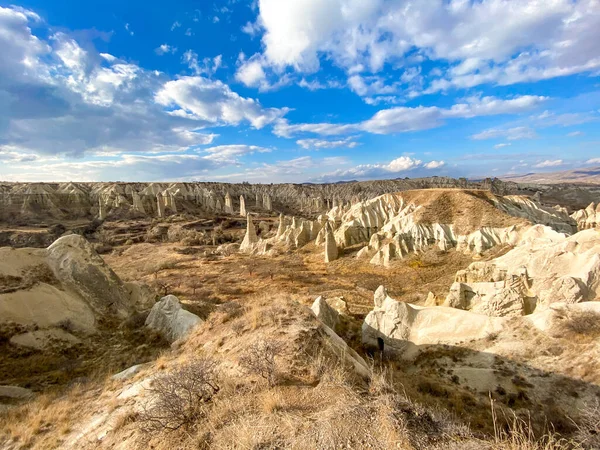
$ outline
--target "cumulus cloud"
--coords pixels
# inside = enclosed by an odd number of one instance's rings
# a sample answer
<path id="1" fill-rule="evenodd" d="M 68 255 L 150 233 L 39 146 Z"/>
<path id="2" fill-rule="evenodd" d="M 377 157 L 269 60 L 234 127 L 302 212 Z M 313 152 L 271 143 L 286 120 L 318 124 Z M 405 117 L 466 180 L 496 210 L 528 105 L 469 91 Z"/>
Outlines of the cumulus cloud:
<path id="1" fill-rule="evenodd" d="M 256 100 L 240 96 L 224 83 L 211 80 L 199 73 L 195 76 L 170 79 L 166 74 L 147 70 L 107 53 L 99 53 L 90 45 L 82 46 L 74 36 L 65 31 L 54 32 L 33 13 L 22 9 L 0 7 L 0 147 L 0 175 L 3 179 L 38 180 L 138 180 L 175 179 L 205 176 L 212 171 L 239 164 L 246 154 L 271 150 L 255 146 L 218 146 L 202 151 L 202 147 L 212 144 L 218 135 L 205 128 L 214 126 L 245 125 L 260 128 L 282 118 L 288 110 L 284 108 L 265 108 Z M 191 53 L 188 63 L 197 65 L 199 72 L 214 73 L 222 64 L 222 56 L 200 61 Z M 158 53 L 175 51 L 167 44 L 158 48 Z"/>
<path id="2" fill-rule="evenodd" d="M 425 163 L 421 160 L 413 158 L 409 156 L 402 156 L 384 164 L 363 164 L 347 169 L 342 169 L 323 175 L 322 180 L 327 180 L 331 181 L 338 180 L 355 180 L 379 178 L 388 178 L 396 176 L 409 172 L 413 175 L 417 169 L 425 169 L 430 170 L 442 168 L 446 163 L 443 161 L 432 161 Z"/>
<path id="3" fill-rule="evenodd" d="M 533 166 L 533 167 L 538 168 L 542 168 L 555 167 L 564 165 L 564 164 L 563 160 L 559 159 L 557 160 L 546 160 L 539 163 Z"/>
<path id="4" fill-rule="evenodd" d="M 443 161 L 437 161 L 433 160 L 435 161 L 431 161 L 423 165 L 426 169 L 435 169 L 443 167 L 446 163 Z"/>
<path id="5" fill-rule="evenodd" d="M 188 118 L 214 124 L 238 125 L 243 122 L 248 122 L 255 128 L 259 129 L 284 116 L 289 111 L 285 108 L 263 108 L 257 100 L 242 97 L 233 91 L 225 84 L 217 80 L 211 80 L 198 76 L 193 77 L 183 77 L 168 82 L 155 94 L 155 99 L 158 104 L 171 108 L 170 112 L 172 116 Z"/>
<path id="6" fill-rule="evenodd" d="M 287 69 L 307 73 L 319 70 L 321 58 L 325 58 L 349 72 L 363 71 L 380 72 L 387 63 L 403 65 L 410 63 L 413 50 L 418 49 L 419 60 L 443 61 L 450 66 L 446 73 L 433 80 L 426 92 L 435 92 L 452 88 L 467 88 L 486 83 L 506 85 L 599 70 L 600 66 L 600 48 L 593 43 L 600 41 L 600 9 L 596 0 L 554 0 L 550 2 L 533 2 L 526 0 L 486 0 L 475 2 L 460 0 L 435 0 L 428 2 L 337 0 L 322 1 L 318 0 L 260 0 L 257 22 L 251 27 L 252 33 L 263 30 L 262 41 L 265 64 L 277 71 Z"/>
<path id="7" fill-rule="evenodd" d="M 295 141 L 299 146 L 305 149 L 322 149 L 345 148 L 354 148 L 361 144 L 355 141 L 350 137 L 345 139 L 339 140 L 308 139 L 303 139 Z"/>
<path id="8" fill-rule="evenodd" d="M 600 158 L 593 158 L 586 161 L 586 164 L 600 164 Z"/>

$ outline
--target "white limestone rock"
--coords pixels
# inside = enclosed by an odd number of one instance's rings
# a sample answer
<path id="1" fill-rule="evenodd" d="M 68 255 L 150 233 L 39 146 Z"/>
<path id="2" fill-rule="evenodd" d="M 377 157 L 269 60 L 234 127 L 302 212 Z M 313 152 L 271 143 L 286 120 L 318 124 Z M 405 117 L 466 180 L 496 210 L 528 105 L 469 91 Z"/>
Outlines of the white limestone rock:
<path id="1" fill-rule="evenodd" d="M 181 339 L 188 335 L 194 327 L 203 322 L 198 316 L 183 309 L 177 297 L 172 295 L 168 295 L 155 304 L 151 310 L 145 322 L 145 326 L 160 333 L 171 342 Z"/>
<path id="2" fill-rule="evenodd" d="M 133 310 L 133 306 L 123 283 L 95 251 L 89 242 L 79 235 L 62 236 L 47 249 L 47 262 L 57 278 L 63 285 L 83 298 L 95 312 L 101 315 L 115 315 L 123 318 L 129 315 Z"/>
<path id="3" fill-rule="evenodd" d="M 339 323 L 339 313 L 335 309 L 331 307 L 325 299 L 320 295 L 314 302 L 311 307 L 311 309 L 317 318 L 331 329 L 335 329 Z"/>

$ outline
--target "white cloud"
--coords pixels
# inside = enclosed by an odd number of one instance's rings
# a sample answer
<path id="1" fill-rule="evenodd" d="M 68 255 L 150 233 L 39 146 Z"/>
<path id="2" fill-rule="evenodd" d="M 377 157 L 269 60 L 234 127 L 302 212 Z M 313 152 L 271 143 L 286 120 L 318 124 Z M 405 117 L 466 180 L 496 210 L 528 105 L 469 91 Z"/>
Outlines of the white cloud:
<path id="1" fill-rule="evenodd" d="M 491 128 L 471 136 L 471 139 L 480 140 L 504 138 L 509 140 L 532 139 L 536 138 L 536 134 L 534 130 L 526 126 L 522 126 L 505 129 Z"/>
<path id="2" fill-rule="evenodd" d="M 600 164 L 600 158 L 593 158 L 586 161 L 586 164 Z"/>
<path id="3" fill-rule="evenodd" d="M 580 131 L 573 131 L 575 132 L 568 133 L 567 136 L 570 137 L 575 137 L 582 136 L 586 133 L 584 133 Z"/>
<path id="4" fill-rule="evenodd" d="M 498 149 L 510 146 L 513 144 L 509 143 L 500 143 L 495 145 L 494 144 L 494 149 Z"/>
<path id="5" fill-rule="evenodd" d="M 263 108 L 257 100 L 242 97 L 220 81 L 212 80 L 199 76 L 193 77 L 182 77 L 176 80 L 169 81 L 155 94 L 155 99 L 158 104 L 171 108 L 170 114 L 206 122 L 212 124 L 218 124 L 237 125 L 243 122 L 247 121 L 255 128 L 259 129 L 281 118 L 288 112 L 288 108 Z"/>
<path id="6" fill-rule="evenodd" d="M 260 0 L 258 22 L 264 30 L 262 40 L 266 65 L 277 70 L 288 68 L 305 73 L 318 71 L 321 57 L 350 72 L 363 71 L 380 72 L 386 63 L 410 64 L 425 60 L 449 62 L 450 68 L 444 77 L 435 79 L 426 92 L 435 92 L 453 87 L 468 88 L 484 83 L 507 84 L 532 81 L 598 70 L 600 66 L 600 48 L 593 43 L 600 41 L 600 8 L 597 0 L 558 0 L 532 2 L 528 0 L 485 0 L 474 2 L 462 0 L 433 0 L 429 2 L 338 0 Z M 440 76 L 432 71 L 430 76 Z"/>
<path id="7" fill-rule="evenodd" d="M 181 23 L 179 21 L 175 21 L 172 25 L 171 27 L 171 31 L 173 31 L 178 28 L 181 27 Z"/>
<path id="8" fill-rule="evenodd" d="M 126 23 L 125 26 L 126 32 L 127 30 L 132 37 L 134 34 L 134 33 L 130 28 L 130 27 L 129 23 Z"/>
<path id="9" fill-rule="evenodd" d="M 313 91 L 321 90 L 326 89 L 339 89 L 345 86 L 338 81 L 334 80 L 328 80 L 324 83 L 319 81 L 315 79 L 308 82 L 304 77 L 297 84 L 301 87 Z"/>
<path id="10" fill-rule="evenodd" d="M 599 117 L 595 112 L 583 113 L 572 113 L 556 114 L 547 110 L 539 115 L 531 117 L 532 121 L 538 126 L 543 127 L 561 126 L 566 127 L 583 124 L 600 120 Z"/>
<path id="11" fill-rule="evenodd" d="M 188 66 L 195 74 L 200 75 L 204 74 L 208 75 L 212 75 L 216 73 L 222 66 L 222 55 L 220 54 L 212 58 L 208 57 L 203 58 L 200 62 L 197 53 L 190 49 L 189 49 L 182 55 L 182 62 L 188 65 Z"/>
<path id="12" fill-rule="evenodd" d="M 443 161 L 437 161 L 433 160 L 435 161 L 431 161 L 423 165 L 424 168 L 429 169 L 435 169 L 443 167 L 446 163 Z"/>
<path id="13" fill-rule="evenodd" d="M 239 164 L 239 157 L 256 153 L 267 153 L 272 151 L 271 149 L 252 145 L 222 145 L 204 149 L 203 152 L 210 154 L 204 157 L 205 159 L 222 163 L 233 164 Z"/>
<path id="14" fill-rule="evenodd" d="M 202 129 L 208 126 L 247 124 L 259 128 L 282 117 L 288 109 L 264 108 L 258 101 L 241 97 L 222 82 L 214 82 L 203 77 L 188 77 L 171 81 L 164 73 L 146 70 L 108 54 L 98 54 L 92 46 L 83 47 L 71 36 L 64 32 L 51 34 L 44 24 L 36 23 L 36 29 L 43 28 L 39 35 L 50 35 L 47 40 L 34 36 L 29 24 L 36 17 L 33 13 L 0 7 L 0 134 L 0 144 L 5 152 L 19 152 L 30 161 L 36 156 L 59 155 L 85 157 L 96 154 L 140 154 L 177 153 L 212 143 L 217 135 Z M 223 63 L 218 55 L 210 61 L 211 72 Z M 18 162 L 15 155 L 5 154 L 14 163 Z M 76 166 L 62 165 L 54 168 L 72 168 Z M 28 172 L 24 166 L 17 170 Z"/>
<path id="15" fill-rule="evenodd" d="M 354 148 L 361 144 L 355 141 L 350 137 L 345 139 L 339 140 L 308 139 L 302 139 L 296 141 L 297 145 L 305 149 L 322 149 L 345 148 Z"/>
<path id="16" fill-rule="evenodd" d="M 260 24 L 257 22 L 247 22 L 241 29 L 241 31 L 253 37 L 257 36 L 260 32 L 262 28 Z"/>
<path id="17" fill-rule="evenodd" d="M 158 55 L 163 55 L 167 53 L 171 53 L 173 54 L 177 52 L 177 47 L 173 47 L 165 43 L 156 48 L 155 51 Z"/>
<path id="18" fill-rule="evenodd" d="M 381 110 L 376 113 L 369 119 L 358 123 L 348 124 L 315 123 L 295 124 L 291 125 L 287 120 L 278 120 L 273 131 L 277 136 L 288 137 L 300 133 L 312 133 L 322 135 L 340 135 L 360 131 L 364 131 L 376 134 L 390 134 L 424 130 L 435 128 L 444 124 L 446 119 L 469 118 L 505 114 L 514 114 L 531 109 L 546 101 L 548 97 L 534 96 L 529 95 L 507 99 L 500 99 L 492 97 L 470 97 L 463 102 L 446 109 L 434 106 L 428 107 L 421 106 L 415 107 L 397 107 Z"/>
<path id="19" fill-rule="evenodd" d="M 560 160 L 546 160 L 539 163 L 532 167 L 539 168 L 555 167 L 564 165 L 564 164 L 563 160 L 559 159 Z"/>
<path id="20" fill-rule="evenodd" d="M 443 167 L 446 163 L 443 161 L 431 161 L 427 163 L 409 156 L 402 156 L 384 164 L 365 164 L 356 166 L 349 169 L 342 169 L 326 174 L 320 178 L 324 181 L 373 179 L 380 178 L 390 178 L 408 172 L 414 173 L 417 170 L 431 170 Z"/>
<path id="21" fill-rule="evenodd" d="M 250 87 L 257 87 L 266 81 L 266 75 L 263 69 L 260 57 L 255 56 L 243 62 L 238 69 L 235 76 L 237 80 Z"/>

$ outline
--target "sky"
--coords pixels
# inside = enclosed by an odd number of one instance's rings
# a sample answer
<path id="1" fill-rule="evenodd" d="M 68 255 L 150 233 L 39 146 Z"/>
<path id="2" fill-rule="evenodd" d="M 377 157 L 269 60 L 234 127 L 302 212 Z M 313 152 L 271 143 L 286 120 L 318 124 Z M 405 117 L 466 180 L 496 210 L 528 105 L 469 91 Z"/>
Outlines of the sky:
<path id="1" fill-rule="evenodd" d="M 0 179 L 8 181 L 211 181 L 265 183 L 292 182 L 322 182 L 428 176 L 483 177 L 600 166 L 600 0 L 239 0 L 203 1 L 27 0 L 11 4 L 0 0 Z"/>

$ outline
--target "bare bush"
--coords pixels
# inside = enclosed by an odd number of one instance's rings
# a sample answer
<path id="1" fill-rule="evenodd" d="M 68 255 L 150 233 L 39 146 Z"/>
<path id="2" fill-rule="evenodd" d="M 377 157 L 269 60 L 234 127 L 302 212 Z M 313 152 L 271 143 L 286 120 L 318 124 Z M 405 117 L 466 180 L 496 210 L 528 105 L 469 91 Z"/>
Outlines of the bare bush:
<path id="1" fill-rule="evenodd" d="M 588 449 L 593 449 L 600 448 L 600 401 L 597 400 L 591 404 L 586 404 L 580 412 L 579 422 L 576 424 L 577 428 L 575 434 L 575 440 L 580 443 L 583 448 Z"/>
<path id="2" fill-rule="evenodd" d="M 570 332 L 581 335 L 596 335 L 600 334 L 600 314 L 592 311 L 582 311 L 578 312 L 573 312 L 568 319 L 567 319 L 561 324 L 564 331 Z"/>
<path id="3" fill-rule="evenodd" d="M 153 398 L 145 408 L 140 417 L 140 422 L 144 430 L 149 432 L 174 431 L 183 428 L 192 428 L 204 415 L 205 407 L 219 391 L 217 364 L 213 359 L 203 358 L 181 367 L 174 371 L 153 380 L 152 385 L 148 390 L 153 394 Z"/>
<path id="4" fill-rule="evenodd" d="M 239 360 L 239 364 L 249 373 L 257 375 L 265 379 L 268 383 L 269 387 L 275 386 L 277 378 L 277 366 L 275 358 L 281 353 L 283 347 L 281 343 L 277 341 L 269 341 L 261 340 L 253 343 Z"/>

